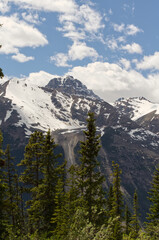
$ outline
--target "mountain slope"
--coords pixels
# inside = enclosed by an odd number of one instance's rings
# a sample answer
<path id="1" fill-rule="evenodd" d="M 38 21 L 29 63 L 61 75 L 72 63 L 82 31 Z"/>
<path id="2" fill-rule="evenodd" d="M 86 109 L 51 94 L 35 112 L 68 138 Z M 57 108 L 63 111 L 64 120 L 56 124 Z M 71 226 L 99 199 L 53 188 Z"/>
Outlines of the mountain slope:
<path id="1" fill-rule="evenodd" d="M 125 115 L 129 116 L 132 120 L 136 121 L 139 125 L 155 133 L 159 133 L 159 104 L 157 103 L 153 103 L 143 97 L 139 97 L 141 98 L 129 98 L 125 99 L 123 98 L 119 99 L 115 102 L 113 106 L 117 109 L 119 113 Z"/>

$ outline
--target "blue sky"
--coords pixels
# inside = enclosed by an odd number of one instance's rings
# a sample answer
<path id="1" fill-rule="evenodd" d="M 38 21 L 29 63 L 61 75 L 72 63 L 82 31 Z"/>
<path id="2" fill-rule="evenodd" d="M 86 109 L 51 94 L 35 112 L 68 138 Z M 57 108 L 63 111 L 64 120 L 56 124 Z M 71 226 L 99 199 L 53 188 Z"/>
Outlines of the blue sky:
<path id="1" fill-rule="evenodd" d="M 35 0 L 0 0 L 0 23 L 4 25 L 0 29 L 0 44 L 2 44 L 0 51 L 0 66 L 3 70 L 6 77 L 19 77 L 27 76 L 34 72 L 38 72 L 37 76 L 44 73 L 42 71 L 61 76 L 69 74 L 80 80 L 104 99 L 110 103 L 120 97 L 146 96 L 150 101 L 159 102 L 159 30 L 158 26 L 159 18 L 159 1 L 155 0 L 151 1 L 147 0 L 94 0 L 90 1 L 78 0 L 47 0 L 43 1 Z"/>

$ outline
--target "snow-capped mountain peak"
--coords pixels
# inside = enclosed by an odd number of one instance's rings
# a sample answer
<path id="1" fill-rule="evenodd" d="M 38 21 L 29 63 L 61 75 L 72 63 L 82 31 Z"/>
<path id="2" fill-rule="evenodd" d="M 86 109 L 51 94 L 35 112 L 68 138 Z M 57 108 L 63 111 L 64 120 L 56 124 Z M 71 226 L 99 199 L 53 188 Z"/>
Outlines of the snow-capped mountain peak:
<path id="1" fill-rule="evenodd" d="M 122 98 L 117 100 L 114 105 L 117 109 L 120 114 L 125 115 L 132 119 L 132 120 L 137 122 L 140 126 L 146 128 L 146 129 L 158 134 L 159 134 L 159 103 L 154 103 L 150 101 L 143 97 L 135 97 L 133 98 L 126 98 L 128 99 Z"/>
<path id="2" fill-rule="evenodd" d="M 135 97 L 131 98 L 121 98 L 117 100 L 114 104 L 114 105 L 118 110 L 119 111 L 124 114 L 128 116 L 133 120 L 136 120 L 142 117 L 147 114 L 152 112 L 155 111 L 155 114 L 159 114 L 159 104 L 155 103 L 153 103 L 145 98 L 143 97 Z"/>
<path id="3" fill-rule="evenodd" d="M 13 78 L 0 85 L 0 104 L 4 106 L 5 102 L 5 110 L 0 115 L 0 125 L 7 122 L 11 120 L 14 114 L 14 121 L 12 120 L 14 126 L 20 127 L 24 126 L 26 133 L 29 134 L 36 129 L 46 131 L 50 128 L 51 130 L 62 129 L 69 129 L 80 128 L 84 126 L 86 117 L 88 111 L 93 111 L 99 114 L 101 107 L 96 101 L 103 101 L 78 80 L 70 76 L 63 77 L 55 76 L 45 72 L 41 71 L 38 73 L 31 73 L 29 77 L 17 78 Z"/>
<path id="4" fill-rule="evenodd" d="M 63 77 L 59 77 L 51 79 L 47 85 L 45 86 L 48 88 L 52 89 L 56 89 L 61 92 L 69 94 L 84 96 L 85 97 L 89 97 L 95 99 L 101 99 L 96 95 L 94 94 L 92 90 L 87 89 L 87 88 L 83 83 L 76 79 L 75 79 L 71 76 L 67 76 Z"/>

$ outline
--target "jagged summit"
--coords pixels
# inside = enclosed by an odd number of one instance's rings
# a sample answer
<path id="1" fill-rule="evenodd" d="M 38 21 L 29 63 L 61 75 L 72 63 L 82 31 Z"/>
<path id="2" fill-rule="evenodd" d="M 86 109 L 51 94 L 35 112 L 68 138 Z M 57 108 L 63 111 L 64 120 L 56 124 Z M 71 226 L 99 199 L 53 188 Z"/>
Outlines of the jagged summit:
<path id="1" fill-rule="evenodd" d="M 143 97 L 133 97 L 135 98 L 130 98 L 124 99 L 126 98 L 121 98 L 116 101 L 114 105 L 117 109 L 119 113 L 125 115 L 129 117 L 134 121 L 135 121 L 141 126 L 153 132 L 158 134 L 159 132 L 159 105 L 158 103 L 154 103 L 150 101 Z"/>
<path id="2" fill-rule="evenodd" d="M 78 80 L 73 78 L 72 76 L 67 76 L 65 77 L 59 77 L 51 79 L 47 85 L 45 86 L 46 88 L 55 89 L 61 92 L 66 93 L 72 95 L 78 95 L 82 96 L 87 97 L 98 99 L 100 99 L 99 96 L 95 95 L 92 90 L 87 89 L 87 87 Z"/>
<path id="3" fill-rule="evenodd" d="M 132 120 L 136 120 L 149 113 L 155 111 L 156 115 L 157 114 L 159 113 L 159 104 L 152 103 L 152 102 L 148 100 L 144 97 L 132 97 L 128 98 L 120 98 L 112 105 L 117 108 L 119 112 L 126 115 L 132 119 Z"/>
<path id="4" fill-rule="evenodd" d="M 137 101 L 135 102 L 142 101 L 146 101 L 151 102 L 149 100 L 142 96 L 138 97 L 134 97 L 126 98 L 122 97 L 116 100 L 115 103 L 115 104 L 119 104 L 121 102 L 133 102 Z"/>

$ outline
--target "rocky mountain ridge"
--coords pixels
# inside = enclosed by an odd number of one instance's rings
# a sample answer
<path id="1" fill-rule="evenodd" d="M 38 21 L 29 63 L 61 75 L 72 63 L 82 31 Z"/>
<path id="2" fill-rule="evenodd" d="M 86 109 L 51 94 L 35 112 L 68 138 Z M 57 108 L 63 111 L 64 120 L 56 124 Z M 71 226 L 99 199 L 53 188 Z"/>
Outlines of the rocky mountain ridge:
<path id="1" fill-rule="evenodd" d="M 120 114 L 128 116 L 134 121 L 144 128 L 153 132 L 154 133 L 159 133 L 159 103 L 154 103 L 150 101 L 143 97 L 136 97 L 132 98 L 126 98 L 128 99 L 122 98 L 118 99 L 113 105 L 118 111 Z"/>

